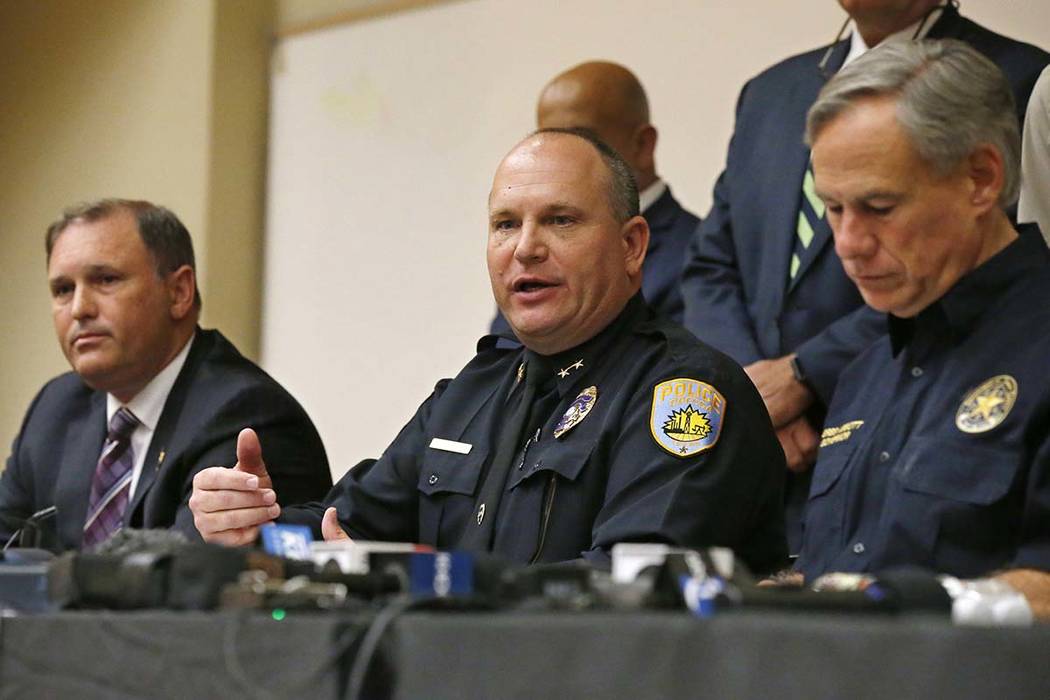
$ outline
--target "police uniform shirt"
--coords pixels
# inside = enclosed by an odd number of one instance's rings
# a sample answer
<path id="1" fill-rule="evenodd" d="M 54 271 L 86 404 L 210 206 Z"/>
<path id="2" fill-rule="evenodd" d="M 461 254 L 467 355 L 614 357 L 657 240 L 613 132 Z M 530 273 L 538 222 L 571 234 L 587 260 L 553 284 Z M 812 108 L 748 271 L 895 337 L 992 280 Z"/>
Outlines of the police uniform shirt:
<path id="1" fill-rule="evenodd" d="M 344 476 L 321 505 L 286 509 L 281 520 L 316 525 L 322 506 L 335 505 L 347 534 L 356 539 L 417 542 L 455 550 L 486 517 L 496 517 L 491 551 L 514 562 L 550 562 L 581 558 L 606 564 L 612 544 L 623 541 L 663 542 L 686 546 L 722 545 L 734 548 L 756 571 L 768 571 L 782 564 L 786 556 L 781 509 L 783 456 L 760 397 L 740 367 L 678 326 L 655 315 L 638 294 L 610 326 L 578 348 L 545 359 L 553 366 L 558 396 L 553 408 L 518 448 L 495 515 L 477 502 L 514 389 L 529 369 L 531 351 L 496 349 L 495 335 L 484 338 L 474 359 L 452 380 L 443 380 L 378 460 L 363 462 Z"/>
<path id="2" fill-rule="evenodd" d="M 828 571 L 875 571 L 899 565 L 916 565 L 962 577 L 982 576 L 998 568 L 1027 567 L 1050 570 L 1050 300 L 1049 255 L 1036 226 L 1023 226 L 1019 238 L 957 283 L 946 295 L 909 321 L 890 317 L 890 332 L 850 365 L 839 384 L 825 424 L 805 515 L 803 547 L 798 566 L 808 581 Z"/>

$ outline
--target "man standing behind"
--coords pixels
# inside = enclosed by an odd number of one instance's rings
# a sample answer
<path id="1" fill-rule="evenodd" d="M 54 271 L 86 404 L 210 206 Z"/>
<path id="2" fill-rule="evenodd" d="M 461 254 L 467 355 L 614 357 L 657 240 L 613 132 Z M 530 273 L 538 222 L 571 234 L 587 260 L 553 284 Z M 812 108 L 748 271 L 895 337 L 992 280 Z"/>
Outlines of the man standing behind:
<path id="1" fill-rule="evenodd" d="M 888 332 L 844 370 L 829 411 L 805 515 L 804 545 L 797 565 L 808 581 L 828 571 L 873 572 L 905 564 L 966 578 L 994 575 L 1025 593 L 1038 616 L 1050 616 L 1050 380 L 1046 369 L 1050 348 L 1050 254 L 1035 224 L 1014 229 L 1006 212 L 1017 200 L 1020 150 L 1018 125 L 1010 87 L 996 66 L 962 42 L 946 41 L 882 46 L 842 71 L 824 88 L 809 114 L 806 137 L 812 145 L 815 190 L 826 206 L 838 256 L 868 305 L 888 319 Z"/>
<path id="2" fill-rule="evenodd" d="M 684 209 L 672 195 L 669 186 L 656 174 L 655 155 L 658 133 L 650 121 L 649 103 L 643 87 L 635 75 L 625 67 L 614 63 L 595 61 L 580 64 L 556 76 L 542 90 L 537 107 L 537 124 L 539 128 L 586 128 L 619 153 L 630 167 L 639 191 L 640 210 L 649 225 L 650 235 L 643 271 L 642 290 L 645 301 L 657 311 L 676 321 L 682 321 L 683 304 L 679 285 L 683 258 L 690 239 L 699 221 L 695 215 Z M 509 332 L 509 326 L 500 312 L 492 323 L 492 333 Z"/>
<path id="3" fill-rule="evenodd" d="M 851 37 L 828 47 L 787 59 L 748 82 L 741 92 L 725 169 L 714 186 L 712 208 L 692 241 L 682 283 L 686 308 L 684 326 L 744 365 L 766 402 L 792 472 L 787 487 L 788 546 L 796 553 L 801 540 L 799 524 L 824 413 L 842 369 L 885 328 L 877 314 L 866 308 L 834 252 L 823 203 L 814 193 L 809 151 L 803 142 L 805 114 L 827 78 L 873 46 L 925 37 L 962 39 L 995 62 L 1008 76 L 1021 116 L 1034 82 L 1050 55 L 1035 47 L 1000 36 L 960 16 L 952 2 L 938 7 L 938 0 L 838 0 L 853 22 Z"/>
<path id="4" fill-rule="evenodd" d="M 244 357 L 218 332 L 196 326 L 202 303 L 196 285 L 194 256 L 189 233 L 172 212 L 147 202 L 109 199 L 74 207 L 47 229 L 46 246 L 53 319 L 62 350 L 74 370 L 47 383 L 31 404 L 0 480 L 0 536 L 6 542 L 30 515 L 53 506 L 59 549 L 95 545 L 125 526 L 194 531 L 187 505 L 194 473 L 205 467 L 232 461 L 238 429 L 247 424 L 263 429 L 267 449 L 283 456 L 272 476 L 278 495 L 289 502 L 321 497 L 332 483 L 325 453 L 315 428 L 301 407 L 280 385 Z"/>

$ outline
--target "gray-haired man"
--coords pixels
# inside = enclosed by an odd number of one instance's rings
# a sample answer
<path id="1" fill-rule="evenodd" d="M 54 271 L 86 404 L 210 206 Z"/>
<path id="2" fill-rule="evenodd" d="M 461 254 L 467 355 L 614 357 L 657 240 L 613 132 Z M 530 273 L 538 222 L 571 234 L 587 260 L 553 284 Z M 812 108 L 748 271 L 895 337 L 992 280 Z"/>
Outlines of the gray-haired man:
<path id="1" fill-rule="evenodd" d="M 816 190 L 827 207 L 838 256 L 868 305 L 888 315 L 889 332 L 844 371 L 829 409 L 806 511 L 800 568 L 808 581 L 828 571 L 876 572 L 893 566 L 914 565 L 965 578 L 994 575 L 1023 592 L 1037 615 L 1050 615 L 1050 377 L 1045 368 L 1050 349 L 1050 317 L 1044 301 L 1050 295 L 1049 256 L 1036 226 L 1013 227 L 1004 210 L 1016 201 L 1019 177 L 1019 131 L 1010 87 L 995 64 L 959 41 L 909 43 L 876 49 L 839 73 L 824 88 L 808 115 L 807 138 L 812 148 Z"/>

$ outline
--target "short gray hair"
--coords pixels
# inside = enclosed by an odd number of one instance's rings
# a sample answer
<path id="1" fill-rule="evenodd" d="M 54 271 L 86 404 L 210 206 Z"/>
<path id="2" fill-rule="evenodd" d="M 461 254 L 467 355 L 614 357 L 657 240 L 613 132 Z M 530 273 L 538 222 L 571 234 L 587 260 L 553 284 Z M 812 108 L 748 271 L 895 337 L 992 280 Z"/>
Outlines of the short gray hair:
<path id="1" fill-rule="evenodd" d="M 806 128 L 806 142 L 811 146 L 820 132 L 854 102 L 869 97 L 889 96 L 897 98 L 897 119 L 922 159 L 942 175 L 950 173 L 981 144 L 990 144 L 1000 153 L 1004 164 L 1004 182 L 998 203 L 1005 209 L 1017 202 L 1020 179 L 1020 131 L 1011 87 L 1001 70 L 992 62 L 967 44 L 956 40 L 926 40 L 882 45 L 871 50 L 838 73 L 825 85 L 808 114 Z"/>

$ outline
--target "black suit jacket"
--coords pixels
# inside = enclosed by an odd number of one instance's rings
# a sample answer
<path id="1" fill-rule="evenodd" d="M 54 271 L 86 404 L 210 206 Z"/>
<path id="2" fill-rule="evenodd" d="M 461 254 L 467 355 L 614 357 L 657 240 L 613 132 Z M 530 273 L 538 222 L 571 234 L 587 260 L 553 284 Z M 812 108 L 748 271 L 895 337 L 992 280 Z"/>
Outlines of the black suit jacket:
<path id="1" fill-rule="evenodd" d="M 885 330 L 884 317 L 868 309 L 835 254 L 826 219 L 818 228 L 796 277 L 788 284 L 789 259 L 793 251 L 803 176 L 810 154 L 803 140 L 805 116 L 825 81 L 817 67 L 826 49 L 820 49 L 787 59 L 758 75 L 744 86 L 737 105 L 736 122 L 724 170 L 714 187 L 712 208 L 692 240 L 681 285 L 685 302 L 684 326 L 743 365 L 797 351 L 800 364 L 824 405 L 829 401 L 839 374 L 846 364 Z M 953 38 L 966 41 L 998 65 L 1010 80 L 1022 119 L 1035 80 L 1050 61 L 1050 55 L 1039 48 L 1001 36 L 962 17 L 949 5 L 927 35 L 931 38 Z M 839 69 L 849 51 L 849 39 L 834 45 L 827 68 L 831 73 Z"/>
<path id="2" fill-rule="evenodd" d="M 677 322 L 682 322 L 683 302 L 679 283 L 687 248 L 700 219 L 686 209 L 673 197 L 669 186 L 661 196 L 642 213 L 650 228 L 650 237 L 643 268 L 642 293 L 649 305 L 659 313 Z M 503 336 L 513 336 L 509 324 L 498 310 L 490 326 L 490 333 Z"/>
<path id="3" fill-rule="evenodd" d="M 323 443 L 306 413 L 291 395 L 261 369 L 241 355 L 217 330 L 199 330 L 166 402 L 151 441 L 136 488 L 125 514 L 125 526 L 140 528 L 173 528 L 198 538 L 188 506 L 193 476 L 204 467 L 235 464 L 236 437 L 241 428 L 251 427 L 257 430 L 279 502 L 287 504 L 322 498 L 332 483 Z M 28 410 L 0 480 L 0 536 L 6 540 L 30 514 L 55 505 L 57 536 L 60 549 L 75 549 L 81 545 L 92 478 L 106 433 L 106 394 L 87 387 L 76 373 L 70 372 L 51 380 L 37 395 Z"/>

